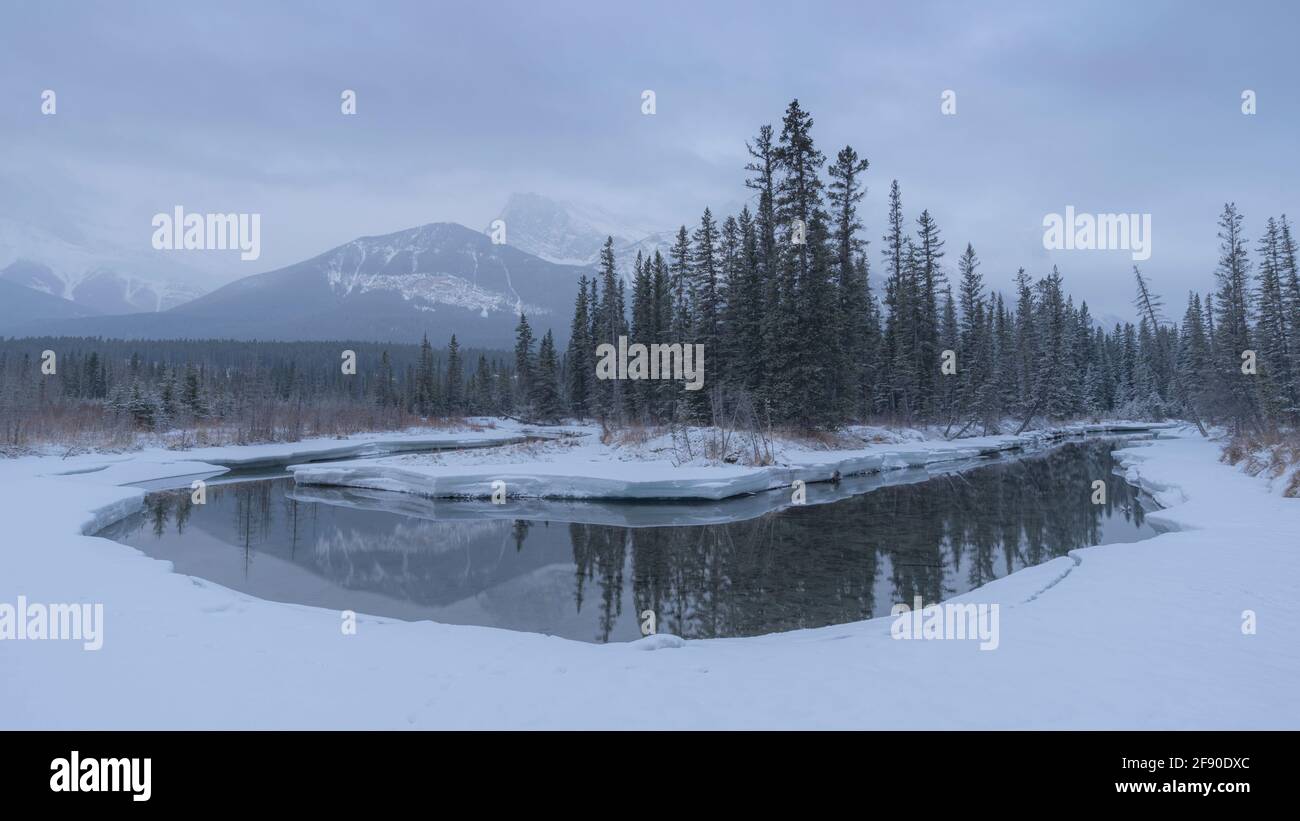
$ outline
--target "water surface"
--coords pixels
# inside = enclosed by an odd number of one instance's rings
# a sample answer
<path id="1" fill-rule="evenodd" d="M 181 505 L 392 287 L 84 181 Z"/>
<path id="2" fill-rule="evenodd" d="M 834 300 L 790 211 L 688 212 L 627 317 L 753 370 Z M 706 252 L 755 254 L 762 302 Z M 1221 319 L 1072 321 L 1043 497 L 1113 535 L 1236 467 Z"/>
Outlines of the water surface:
<path id="1" fill-rule="evenodd" d="M 930 604 L 1087 545 L 1139 541 L 1157 533 L 1143 518 L 1153 504 L 1115 474 L 1111 450 L 1132 443 L 1114 439 L 1072 442 L 1036 455 L 1001 459 L 964 471 L 872 490 L 825 503 L 795 506 L 754 516 L 755 509 L 783 501 L 789 493 L 702 504 L 519 502 L 496 508 L 486 501 L 444 502 L 391 493 L 296 487 L 290 478 L 271 478 L 208 485 L 206 505 L 192 505 L 189 489 L 151 492 L 143 511 L 100 533 L 172 562 L 177 572 L 207 579 L 261 598 L 392 617 L 501 627 L 600 642 L 639 639 L 638 613 L 655 610 L 659 630 L 691 638 L 753 635 L 886 616 L 892 604 L 919 596 Z M 858 486 L 848 479 L 840 486 L 809 486 L 809 501 L 853 493 Z M 1107 481 L 1107 504 L 1092 504 L 1092 482 Z M 862 478 L 862 488 L 882 479 Z"/>

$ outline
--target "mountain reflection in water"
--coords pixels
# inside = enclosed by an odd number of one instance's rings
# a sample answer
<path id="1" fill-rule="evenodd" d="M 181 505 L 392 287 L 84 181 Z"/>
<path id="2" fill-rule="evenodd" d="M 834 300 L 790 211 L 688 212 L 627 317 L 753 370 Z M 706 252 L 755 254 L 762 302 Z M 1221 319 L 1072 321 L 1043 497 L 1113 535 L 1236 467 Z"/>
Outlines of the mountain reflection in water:
<path id="1" fill-rule="evenodd" d="M 693 525 L 690 505 L 529 502 L 497 509 L 488 502 L 442 502 L 399 494 L 296 487 L 290 478 L 208 485 L 206 505 L 193 505 L 189 489 L 151 493 L 142 512 L 100 533 L 174 563 L 176 572 L 200 577 L 261 598 L 390 617 L 510 628 L 599 642 L 637 639 L 641 611 L 654 610 L 659 630 L 690 638 L 746 636 L 885 616 L 896 602 L 939 601 L 1083 546 L 1141 540 L 1157 533 L 1144 519 L 1143 498 L 1114 471 L 1111 451 L 1123 441 L 1097 440 L 1069 443 L 1042 453 L 818 504 L 790 507 L 738 521 Z M 1106 480 L 1107 504 L 1092 504 L 1092 481 Z M 767 496 L 736 501 L 735 510 L 751 510 Z M 729 502 L 705 507 L 725 517 Z"/>

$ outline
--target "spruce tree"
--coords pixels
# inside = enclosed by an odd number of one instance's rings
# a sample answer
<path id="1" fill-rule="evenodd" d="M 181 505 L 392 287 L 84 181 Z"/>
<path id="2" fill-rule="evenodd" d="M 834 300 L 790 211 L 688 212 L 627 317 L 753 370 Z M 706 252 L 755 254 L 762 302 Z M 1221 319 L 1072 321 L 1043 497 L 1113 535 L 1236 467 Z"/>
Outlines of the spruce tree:
<path id="1" fill-rule="evenodd" d="M 514 389 L 516 400 L 516 409 L 526 418 L 530 418 L 534 412 L 531 403 L 533 392 L 532 386 L 535 369 L 535 356 L 533 348 L 533 334 L 525 313 L 521 312 L 516 331 Z"/>
<path id="2" fill-rule="evenodd" d="M 858 203 L 865 197 L 866 189 L 861 179 L 869 167 L 868 159 L 859 157 L 851 146 L 846 146 L 836 155 L 836 160 L 829 168 L 828 203 L 833 222 L 832 232 L 834 274 L 838 298 L 833 325 L 840 342 L 834 349 L 838 354 L 834 369 L 836 398 L 841 416 L 862 414 L 866 406 L 864 396 L 871 340 L 867 331 L 870 309 L 865 256 L 867 243 L 857 235 L 862 228 L 858 215 Z"/>
<path id="3" fill-rule="evenodd" d="M 570 413 L 579 418 L 584 418 L 592 412 L 592 386 L 595 379 L 594 343 L 590 335 L 591 320 L 589 310 L 587 277 L 582 275 L 579 282 L 566 357 L 566 371 Z"/>
<path id="4" fill-rule="evenodd" d="M 444 400 L 449 414 L 455 416 L 465 414 L 464 397 L 464 376 L 459 343 L 454 333 L 449 341 L 446 391 Z"/>
<path id="5" fill-rule="evenodd" d="M 918 408 L 924 409 L 929 406 L 938 374 L 938 330 L 937 291 L 947 283 L 941 267 L 944 243 L 937 225 L 928 210 L 923 210 L 917 221 L 917 235 L 915 243 L 916 261 L 911 289 L 912 316 L 912 345 L 916 375 L 914 380 L 918 393 L 916 403 Z"/>
<path id="6" fill-rule="evenodd" d="M 1256 379 L 1242 371 L 1244 353 L 1252 349 L 1249 322 L 1250 311 L 1249 276 L 1250 264 L 1242 228 L 1243 219 L 1233 203 L 1227 203 L 1219 221 L 1220 259 L 1215 272 L 1218 289 L 1216 297 L 1217 314 L 1215 335 L 1217 384 L 1220 410 L 1229 418 L 1235 432 L 1240 434 L 1248 424 L 1257 424 Z"/>
<path id="7" fill-rule="evenodd" d="M 420 348 L 417 369 L 417 384 L 415 396 L 415 411 L 420 415 L 426 417 L 433 415 L 435 411 L 435 402 L 437 398 L 436 376 L 432 348 L 428 340 L 427 334 L 423 334 Z"/>
<path id="8" fill-rule="evenodd" d="M 563 406 L 559 389 L 559 367 L 552 333 L 549 329 L 543 337 L 539 347 L 535 376 L 532 382 L 532 403 L 536 417 L 548 421 L 557 421 L 563 416 Z"/>

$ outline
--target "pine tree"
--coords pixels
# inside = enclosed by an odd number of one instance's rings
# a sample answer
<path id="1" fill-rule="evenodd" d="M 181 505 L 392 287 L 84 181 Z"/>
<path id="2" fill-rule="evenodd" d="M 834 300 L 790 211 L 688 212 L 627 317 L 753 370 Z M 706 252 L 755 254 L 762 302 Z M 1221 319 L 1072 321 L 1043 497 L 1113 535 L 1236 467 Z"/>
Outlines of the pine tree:
<path id="1" fill-rule="evenodd" d="M 160 417 L 160 421 L 164 424 L 168 424 L 176 418 L 179 408 L 179 399 L 174 370 L 169 368 L 161 383 L 158 405 Z"/>
<path id="2" fill-rule="evenodd" d="M 995 384 L 999 387 L 996 405 L 996 409 L 999 415 L 1014 409 L 1019 399 L 1018 388 L 1018 352 L 1015 342 L 1014 318 L 1006 307 L 1002 293 L 996 295 L 995 335 L 997 343 Z"/>
<path id="3" fill-rule="evenodd" d="M 437 397 L 436 375 L 432 348 L 425 333 L 422 338 L 417 368 L 417 385 L 415 395 L 416 412 L 420 415 L 426 417 L 431 416 L 435 411 L 435 404 Z"/>
<path id="4" fill-rule="evenodd" d="M 638 252 L 634 265 L 634 277 L 631 313 L 631 341 L 649 346 L 657 340 L 654 285 L 651 261 Z M 636 418 L 648 420 L 651 410 L 654 386 L 651 382 L 640 380 L 631 385 L 631 413 Z"/>
<path id="5" fill-rule="evenodd" d="M 989 375 L 990 363 L 986 360 L 989 352 L 984 332 L 986 323 L 983 279 L 978 270 L 979 262 L 972 245 L 968 243 L 959 262 L 960 281 L 958 294 L 961 311 L 960 340 L 957 347 L 961 388 L 960 397 L 961 407 L 965 413 L 983 419 L 988 409 L 985 385 Z"/>
<path id="6" fill-rule="evenodd" d="M 959 408 L 961 391 L 960 387 L 964 368 L 959 354 L 957 374 L 940 374 L 936 396 L 935 407 L 941 417 L 950 426 Z M 956 352 L 960 346 L 960 325 L 957 317 L 956 302 L 951 291 L 951 287 L 947 287 L 945 291 L 939 337 L 944 349 Z"/>
<path id="7" fill-rule="evenodd" d="M 670 275 L 667 264 L 661 253 L 657 249 L 652 259 L 647 260 L 650 288 L 650 303 L 646 320 L 646 338 L 640 341 L 644 344 L 671 344 L 673 308 L 673 298 Z M 647 406 L 652 418 L 664 418 L 672 387 L 667 380 L 661 380 L 650 385 L 646 395 Z"/>
<path id="8" fill-rule="evenodd" d="M 617 349 L 620 336 L 625 336 L 627 332 L 623 294 L 617 272 L 612 237 L 608 237 L 601 251 L 600 274 L 602 299 L 596 312 L 595 323 L 597 330 L 594 341 L 596 345 L 608 344 Z M 619 379 L 596 380 L 594 385 L 596 412 L 604 419 L 621 420 L 624 416 L 624 396 L 623 381 Z"/>
<path id="9" fill-rule="evenodd" d="M 1300 269 L 1297 264 L 1297 247 L 1287 218 L 1284 213 L 1278 221 L 1279 239 L 1279 276 L 1283 283 L 1286 296 L 1288 337 L 1291 345 L 1291 357 L 1290 372 L 1292 381 L 1288 392 L 1300 406 Z M 1294 407 L 1291 414 L 1294 419 L 1300 419 L 1300 407 Z"/>
<path id="10" fill-rule="evenodd" d="M 1256 382 L 1252 377 L 1242 372 L 1243 353 L 1251 349 L 1249 322 L 1249 261 L 1242 229 L 1243 219 L 1232 202 L 1225 206 L 1219 222 L 1221 246 L 1220 260 L 1215 272 L 1218 285 L 1215 347 L 1219 405 L 1222 411 L 1231 421 L 1235 432 L 1240 434 L 1247 424 L 1257 424 Z"/>
<path id="11" fill-rule="evenodd" d="M 203 399 L 199 372 L 191 362 L 186 367 L 185 379 L 181 397 L 181 403 L 189 415 L 195 419 L 201 419 L 207 415 L 207 409 Z M 98 357 L 93 352 L 87 360 L 87 370 L 92 379 L 98 377 Z"/>
<path id="12" fill-rule="evenodd" d="M 391 358 L 388 351 L 384 350 L 381 355 L 380 367 L 375 382 L 375 403 L 381 407 L 389 407 L 395 405 L 397 401 Z"/>
<path id="13" fill-rule="evenodd" d="M 863 389 L 867 382 L 871 341 L 869 333 L 870 296 L 865 254 L 867 242 L 857 235 L 862 228 L 857 205 L 867 193 L 861 177 L 869 167 L 868 159 L 859 157 L 851 146 L 845 146 L 837 155 L 836 160 L 829 168 L 828 202 L 833 222 L 834 271 L 838 300 L 833 332 L 841 342 L 834 348 L 839 353 L 834 369 L 837 380 L 835 390 L 840 416 L 864 414 L 867 405 Z"/>
<path id="14" fill-rule="evenodd" d="M 1207 387 L 1209 383 L 1210 358 L 1201 300 L 1199 294 L 1189 293 L 1188 305 L 1182 322 L 1178 361 L 1178 371 L 1179 397 L 1184 406 L 1193 409 L 1199 409 L 1205 405 Z"/>
<path id="15" fill-rule="evenodd" d="M 692 237 L 690 285 L 693 326 L 688 341 L 703 344 L 707 363 L 712 358 L 712 373 L 722 373 L 726 366 L 720 354 L 720 325 L 722 308 L 719 281 L 719 256 L 720 235 L 710 210 L 706 208 L 700 222 Z M 693 417 L 700 422 L 708 422 L 710 418 L 710 390 L 702 389 L 688 393 L 688 406 Z M 708 386 L 709 372 L 706 368 L 705 379 Z"/>
<path id="16" fill-rule="evenodd" d="M 558 421 L 563 414 L 563 406 L 559 389 L 559 367 L 552 333 L 549 329 L 543 337 L 539 348 L 535 378 L 532 383 L 532 404 L 538 418 L 550 421 Z"/>
<path id="17" fill-rule="evenodd" d="M 1258 248 L 1257 289 L 1255 298 L 1256 342 L 1258 349 L 1261 398 L 1269 415 L 1275 417 L 1283 415 L 1294 416 L 1300 407 L 1300 397 L 1295 396 L 1296 380 L 1292 371 L 1294 343 L 1290 335 L 1289 303 L 1283 279 L 1286 275 L 1281 232 L 1276 220 L 1270 216 Z"/>
<path id="18" fill-rule="evenodd" d="M 521 312 L 516 331 L 514 390 L 517 408 L 525 418 L 531 418 L 535 410 L 530 403 L 533 397 L 533 381 L 535 369 L 535 356 L 533 348 L 533 334 L 525 313 Z"/>
<path id="19" fill-rule="evenodd" d="M 1034 379 L 1034 401 L 1036 409 L 1051 419 L 1061 419 L 1067 417 L 1073 400 L 1068 384 L 1067 349 L 1071 336 L 1060 274 L 1054 265 L 1052 273 L 1038 282 L 1036 350 L 1037 358 Z"/>
<path id="20" fill-rule="evenodd" d="M 1018 410 L 1021 414 L 1030 415 L 1034 404 L 1034 376 L 1038 353 L 1037 347 L 1038 335 L 1034 323 L 1036 309 L 1030 276 L 1021 267 L 1016 275 L 1017 301 L 1015 312 L 1016 377 L 1018 402 Z"/>
<path id="21" fill-rule="evenodd" d="M 679 228 L 674 244 L 670 250 L 669 274 L 672 303 L 671 314 L 671 338 L 677 342 L 684 343 L 690 338 L 694 322 L 692 314 L 690 298 L 691 266 L 691 251 L 689 235 L 684 225 Z"/>
<path id="22" fill-rule="evenodd" d="M 729 215 L 722 223 L 719 248 L 720 293 L 718 338 L 716 342 L 719 350 L 713 359 L 716 378 L 714 382 L 732 387 L 743 383 L 743 366 L 736 357 L 739 352 L 736 337 L 738 322 L 737 310 L 740 304 L 744 285 L 742 235 L 739 220 Z"/>
<path id="23" fill-rule="evenodd" d="M 487 415 L 495 412 L 497 408 L 493 397 L 493 372 L 485 355 L 480 353 L 474 374 L 471 380 L 468 398 L 470 413 L 477 415 Z"/>
<path id="24" fill-rule="evenodd" d="M 587 279 L 585 275 L 580 277 L 566 358 L 566 371 L 570 413 L 579 418 L 584 418 L 593 411 L 593 385 L 595 378 L 594 343 L 590 335 L 591 322 L 587 288 Z"/>
<path id="25" fill-rule="evenodd" d="M 782 313 L 778 327 L 779 338 L 784 344 L 781 371 L 773 395 L 781 413 L 795 417 L 804 428 L 833 422 L 835 410 L 826 373 L 836 362 L 833 334 L 826 332 L 827 322 L 833 322 L 838 311 L 836 296 L 832 288 L 832 264 L 828 246 L 828 216 L 824 208 L 820 170 L 826 160 L 811 138 L 812 118 L 794 99 L 787 108 L 775 156 L 780 175 L 776 184 L 775 215 L 786 236 L 780 267 Z"/>
<path id="26" fill-rule="evenodd" d="M 900 192 L 898 181 L 894 180 L 891 185 L 889 200 L 888 231 L 883 238 L 883 250 L 886 278 L 884 296 L 886 311 L 882 363 L 888 378 L 887 393 L 887 407 L 891 412 L 909 414 L 911 410 L 912 393 L 910 384 L 911 368 L 910 341 L 913 336 L 911 326 L 914 313 L 910 298 L 911 284 L 908 279 L 908 267 L 910 263 L 910 240 L 905 234 Z"/>
<path id="27" fill-rule="evenodd" d="M 914 379 L 918 393 L 916 404 L 921 409 L 928 407 L 931 402 L 938 374 L 938 333 L 937 292 L 947 281 L 941 267 L 944 245 L 937 225 L 927 210 L 923 210 L 917 222 L 916 263 L 911 287 L 913 316 L 911 345 L 915 359 L 916 375 Z"/>
<path id="28" fill-rule="evenodd" d="M 446 406 L 449 414 L 454 416 L 463 415 L 465 411 L 464 400 L 464 376 L 459 343 L 454 333 L 450 340 L 448 350 L 447 383 L 445 398 Z"/>

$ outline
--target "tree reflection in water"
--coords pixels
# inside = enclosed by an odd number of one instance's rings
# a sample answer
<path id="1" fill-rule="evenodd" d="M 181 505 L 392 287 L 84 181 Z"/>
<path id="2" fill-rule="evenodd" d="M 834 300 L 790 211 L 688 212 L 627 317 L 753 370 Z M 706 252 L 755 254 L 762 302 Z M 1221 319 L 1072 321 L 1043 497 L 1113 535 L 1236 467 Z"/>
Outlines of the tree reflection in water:
<path id="1" fill-rule="evenodd" d="M 602 642 L 636 638 L 640 612 L 654 610 L 659 630 L 690 638 L 743 636 L 847 622 L 886 614 L 896 602 L 937 601 L 1093 543 L 1136 541 L 1153 535 L 1135 490 L 1113 472 L 1112 441 L 1066 444 L 1040 455 L 1000 461 L 962 473 L 943 474 L 922 483 L 889 486 L 831 503 L 795 507 L 728 524 L 638 527 L 487 518 L 447 521 L 294 499 L 292 479 L 209 485 L 207 505 L 193 505 L 188 490 L 150 494 L 143 513 L 104 531 L 105 535 L 174 561 L 178 572 L 193 573 L 267 598 L 349 609 L 359 593 L 371 594 L 359 609 L 376 614 L 542 631 Z M 1107 504 L 1091 503 L 1093 480 L 1107 482 Z M 265 568 L 254 562 L 260 553 L 277 557 Z M 212 539 L 232 552 L 213 555 Z"/>

